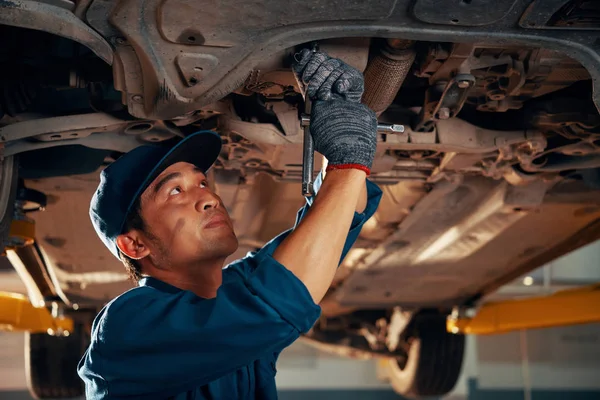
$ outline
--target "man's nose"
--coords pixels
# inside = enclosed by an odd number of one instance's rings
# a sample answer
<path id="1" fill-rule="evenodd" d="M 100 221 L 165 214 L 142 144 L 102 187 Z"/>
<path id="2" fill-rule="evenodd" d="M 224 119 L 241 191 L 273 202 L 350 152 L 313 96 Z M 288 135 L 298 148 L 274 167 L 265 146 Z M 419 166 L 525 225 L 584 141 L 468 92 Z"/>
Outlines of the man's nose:
<path id="1" fill-rule="evenodd" d="M 196 210 L 199 212 L 205 211 L 212 208 L 218 208 L 220 204 L 219 198 L 213 193 L 209 191 L 203 191 L 203 192 L 198 199 L 196 203 Z"/>

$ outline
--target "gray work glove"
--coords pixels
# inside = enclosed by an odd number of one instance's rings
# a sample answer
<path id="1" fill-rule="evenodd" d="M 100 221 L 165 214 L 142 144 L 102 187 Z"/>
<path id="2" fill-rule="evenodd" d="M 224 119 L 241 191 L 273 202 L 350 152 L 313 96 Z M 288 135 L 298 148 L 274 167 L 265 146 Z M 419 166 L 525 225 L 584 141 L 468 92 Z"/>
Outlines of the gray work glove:
<path id="1" fill-rule="evenodd" d="M 313 52 L 307 49 L 304 49 L 295 55 L 296 64 L 292 67 L 301 86 L 306 85 L 306 95 L 313 100 L 329 100 L 333 98 L 341 98 L 355 102 L 360 102 L 364 89 L 364 79 L 362 73 L 339 59 L 332 58 L 322 52 Z"/>
<path id="2" fill-rule="evenodd" d="M 360 102 L 364 87 L 364 78 L 360 72 L 337 59 L 333 59 L 321 52 L 311 52 L 307 50 L 297 54 L 298 63 L 294 67 L 294 71 L 299 78 L 300 83 L 307 84 L 306 93 L 313 101 L 310 128 L 316 150 L 328 159 L 327 170 L 352 168 L 362 170 L 369 174 L 376 151 L 377 127 L 377 120 L 374 112 Z"/>

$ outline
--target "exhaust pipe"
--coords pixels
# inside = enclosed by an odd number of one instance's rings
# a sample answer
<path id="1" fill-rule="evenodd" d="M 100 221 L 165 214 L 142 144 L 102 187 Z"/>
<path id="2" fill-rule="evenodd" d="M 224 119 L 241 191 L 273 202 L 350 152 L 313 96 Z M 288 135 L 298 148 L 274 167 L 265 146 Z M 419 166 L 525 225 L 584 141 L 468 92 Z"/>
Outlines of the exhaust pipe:
<path id="1" fill-rule="evenodd" d="M 403 83 L 415 59 L 414 41 L 399 39 L 388 39 L 386 46 L 380 50 L 379 54 L 370 61 L 364 73 L 365 89 L 362 99 L 362 102 L 374 111 L 378 116 L 386 110 L 392 103 Z"/>

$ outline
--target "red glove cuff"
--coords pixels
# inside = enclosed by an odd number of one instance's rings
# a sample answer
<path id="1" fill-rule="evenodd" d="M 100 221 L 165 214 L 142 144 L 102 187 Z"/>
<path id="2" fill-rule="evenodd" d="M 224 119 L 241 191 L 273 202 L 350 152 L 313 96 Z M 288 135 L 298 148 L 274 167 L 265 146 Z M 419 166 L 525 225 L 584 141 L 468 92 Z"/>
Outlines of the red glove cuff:
<path id="1" fill-rule="evenodd" d="M 326 169 L 326 173 L 327 172 L 334 170 L 347 169 L 357 169 L 363 171 L 369 176 L 370 174 L 370 169 L 367 167 L 363 165 L 359 164 L 345 164 L 335 165 L 329 164 Z"/>

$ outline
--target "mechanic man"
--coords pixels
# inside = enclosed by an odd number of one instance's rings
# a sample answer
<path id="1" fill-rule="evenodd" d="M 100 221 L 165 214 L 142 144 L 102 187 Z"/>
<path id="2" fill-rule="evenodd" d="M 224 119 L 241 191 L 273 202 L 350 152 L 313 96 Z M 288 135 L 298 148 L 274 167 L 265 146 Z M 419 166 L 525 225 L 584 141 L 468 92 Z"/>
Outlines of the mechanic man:
<path id="1" fill-rule="evenodd" d="M 377 121 L 373 112 L 359 102 L 363 91 L 363 75 L 339 60 L 305 50 L 297 55 L 294 70 L 309 96 L 314 100 L 311 121 L 311 131 L 316 148 L 329 162 L 325 178 L 319 177 L 315 186 L 318 192 L 299 212 L 295 227 L 275 238 L 259 250 L 223 269 L 224 261 L 237 249 L 238 243 L 229 217 L 220 199 L 208 186 L 205 174 L 220 153 L 221 138 L 213 132 L 201 132 L 188 136 L 170 149 L 157 146 L 142 146 L 122 156 L 102 172 L 100 184 L 91 202 L 90 214 L 94 226 L 103 243 L 139 278 L 139 286 L 117 297 L 102 310 L 94 321 L 90 345 L 77 370 L 85 383 L 87 399 L 276 399 L 275 364 L 279 353 L 312 327 L 320 313 L 319 302 L 328 290 L 338 265 L 355 241 L 364 222 L 375 212 L 381 197 L 380 188 L 366 180 L 375 154 Z"/>

